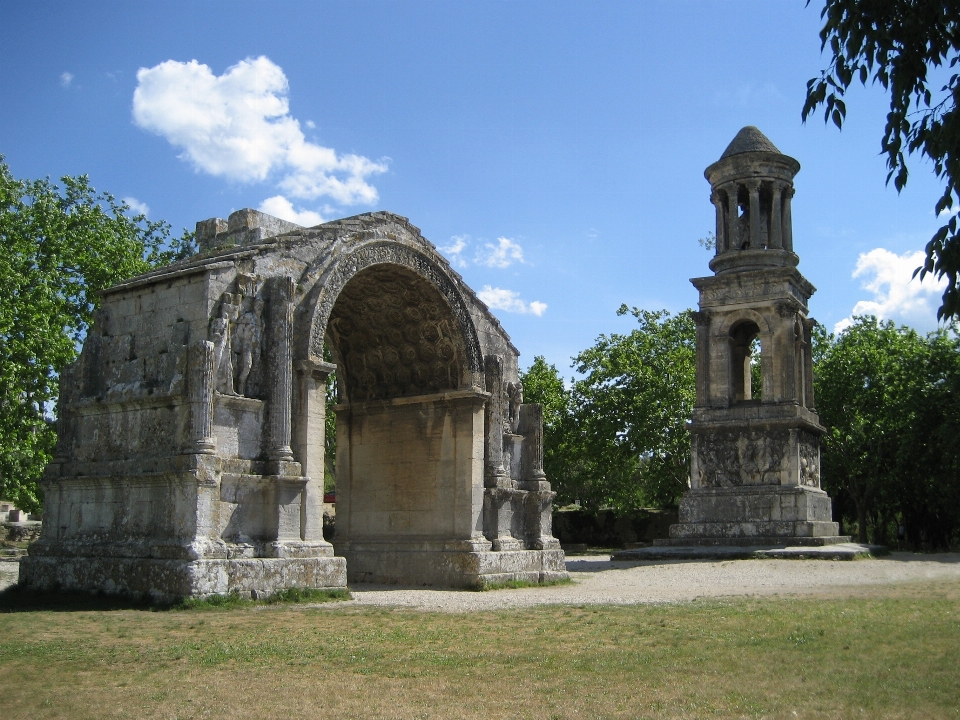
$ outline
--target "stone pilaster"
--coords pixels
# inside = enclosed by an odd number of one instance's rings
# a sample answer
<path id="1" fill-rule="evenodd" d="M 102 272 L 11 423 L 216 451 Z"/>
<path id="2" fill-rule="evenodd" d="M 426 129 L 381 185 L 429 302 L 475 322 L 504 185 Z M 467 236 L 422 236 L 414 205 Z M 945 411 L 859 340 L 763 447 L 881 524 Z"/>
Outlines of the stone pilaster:
<path id="1" fill-rule="evenodd" d="M 804 333 L 804 350 L 802 359 L 804 372 L 803 384 L 804 398 L 803 405 L 811 409 L 815 407 L 811 346 L 812 344 L 812 329 L 816 326 L 817 321 L 811 318 L 803 318 L 802 322 Z"/>
<path id="2" fill-rule="evenodd" d="M 702 311 L 695 311 L 690 314 L 696 325 L 696 346 L 705 348 L 705 352 L 698 352 L 696 358 L 696 394 L 695 403 L 696 407 L 702 407 L 709 404 L 710 356 L 709 352 L 710 332 L 710 314 Z"/>
<path id="3" fill-rule="evenodd" d="M 187 453 L 213 454 L 216 450 L 216 442 L 213 436 L 213 397 L 215 377 L 215 352 L 213 343 L 206 341 L 200 341 L 188 347 L 187 372 L 187 386 L 189 413 L 189 434 L 185 449 Z"/>
<path id="4" fill-rule="evenodd" d="M 294 280 L 289 277 L 279 277 L 272 280 L 271 305 L 271 320 L 269 328 L 271 349 L 267 454 L 269 459 L 277 461 L 293 461 L 291 445 L 292 365 L 292 337 Z"/>
<path id="5" fill-rule="evenodd" d="M 294 404 L 295 409 L 294 456 L 301 464 L 302 472 L 308 479 L 304 488 L 301 503 L 301 531 L 304 541 L 324 543 L 322 533 L 322 505 L 324 489 L 325 459 L 326 382 L 330 373 L 336 370 L 336 365 L 304 359 L 297 364 L 297 391 Z"/>
<path id="6" fill-rule="evenodd" d="M 503 359 L 496 355 L 487 355 L 485 359 L 485 368 L 486 390 L 491 394 L 487 402 L 485 417 L 486 444 L 485 483 L 486 487 L 507 487 L 512 484 L 503 464 L 503 418 L 504 400 Z"/>

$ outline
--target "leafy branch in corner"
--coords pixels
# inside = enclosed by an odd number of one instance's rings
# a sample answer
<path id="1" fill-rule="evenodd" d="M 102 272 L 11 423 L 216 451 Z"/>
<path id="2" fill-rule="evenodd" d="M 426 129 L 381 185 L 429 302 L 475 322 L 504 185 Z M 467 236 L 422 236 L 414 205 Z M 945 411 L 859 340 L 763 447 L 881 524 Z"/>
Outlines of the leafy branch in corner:
<path id="1" fill-rule="evenodd" d="M 960 114 L 956 111 L 960 93 L 960 74 L 954 72 L 938 90 L 929 75 L 938 75 L 941 68 L 956 68 L 960 60 L 960 0 L 827 0 L 820 16 L 825 21 L 820 33 L 823 49 L 830 48 L 832 64 L 809 82 L 801 119 L 805 120 L 822 106 L 826 123 L 831 121 L 841 129 L 848 113 L 843 97 L 855 79 L 865 86 L 870 78 L 890 94 L 890 108 L 880 146 L 887 158 L 888 176 L 899 193 L 907 183 L 909 173 L 905 156 L 918 153 L 932 160 L 936 176 L 944 182 L 944 191 L 934 206 L 937 215 L 948 213 L 960 199 Z M 927 243 L 925 263 L 914 272 L 922 279 L 928 274 L 948 280 L 937 319 L 946 320 L 960 316 L 960 239 L 955 212 Z"/>

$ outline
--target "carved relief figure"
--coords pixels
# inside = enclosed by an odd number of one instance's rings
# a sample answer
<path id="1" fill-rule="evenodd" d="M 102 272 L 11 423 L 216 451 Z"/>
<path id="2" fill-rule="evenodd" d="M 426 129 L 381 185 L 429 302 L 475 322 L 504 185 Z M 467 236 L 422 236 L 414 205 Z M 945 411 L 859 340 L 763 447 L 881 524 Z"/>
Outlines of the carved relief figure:
<path id="1" fill-rule="evenodd" d="M 216 375 L 217 379 L 216 390 L 224 394 L 235 395 L 232 349 L 232 325 L 239 315 L 240 307 L 239 298 L 224 292 L 220 305 L 219 315 L 211 321 L 210 336 L 215 348 Z"/>
<path id="2" fill-rule="evenodd" d="M 221 314 L 211 320 L 210 329 L 210 339 L 214 346 L 215 378 L 215 390 L 223 394 L 235 395 L 233 384 L 233 370 L 229 321 L 224 315 L 225 311 L 221 308 Z"/>
<path id="3" fill-rule="evenodd" d="M 779 473 L 783 470 L 784 450 L 787 436 L 782 432 L 743 431 L 739 432 L 716 432 L 704 433 L 699 436 L 697 449 L 701 459 L 701 468 L 711 468 L 712 476 L 708 476 L 701 470 L 701 487 L 730 487 L 748 485 L 777 484 Z"/>
<path id="4" fill-rule="evenodd" d="M 259 363 L 262 341 L 262 317 L 264 302 L 261 298 L 255 298 L 250 309 L 241 316 L 237 322 L 233 335 L 232 346 L 237 355 L 235 387 L 236 392 L 241 395 L 253 395 L 256 391 L 252 382 L 248 385 L 254 365 Z"/>

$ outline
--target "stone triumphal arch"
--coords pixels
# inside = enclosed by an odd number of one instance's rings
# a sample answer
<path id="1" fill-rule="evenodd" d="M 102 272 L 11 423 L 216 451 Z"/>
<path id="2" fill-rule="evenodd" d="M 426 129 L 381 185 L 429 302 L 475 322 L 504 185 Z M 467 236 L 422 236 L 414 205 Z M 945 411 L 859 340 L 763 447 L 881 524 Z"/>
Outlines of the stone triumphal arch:
<path id="1" fill-rule="evenodd" d="M 496 319 L 436 250 L 405 218 L 380 211 L 306 229 L 248 209 L 197 224 L 200 255 L 133 279 L 107 290 L 78 361 L 62 373 L 57 450 L 44 478 L 44 530 L 21 565 L 21 582 L 40 587 L 80 588 L 170 596 L 270 592 L 287 587 L 341 587 L 349 580 L 470 586 L 512 579 L 541 581 L 565 577 L 564 558 L 550 527 L 552 492 L 542 469 L 542 418 L 540 406 L 523 403 L 515 348 Z M 321 534 L 326 412 L 337 416 L 337 525 L 332 546 Z M 336 370 L 338 404 L 326 407 L 327 377 Z"/>

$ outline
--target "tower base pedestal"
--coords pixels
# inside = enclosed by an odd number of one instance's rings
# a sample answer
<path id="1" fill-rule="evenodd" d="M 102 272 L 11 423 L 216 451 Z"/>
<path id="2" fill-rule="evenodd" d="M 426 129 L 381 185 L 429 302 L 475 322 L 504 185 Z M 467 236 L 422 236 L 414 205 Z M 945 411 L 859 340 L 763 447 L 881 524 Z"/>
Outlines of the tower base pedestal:
<path id="1" fill-rule="evenodd" d="M 698 488 L 689 490 L 681 500 L 679 508 L 679 523 L 670 526 L 669 539 L 655 541 L 659 545 L 685 546 L 702 545 L 822 545 L 849 542 L 849 536 L 839 536 L 839 524 L 832 521 L 832 503 L 828 495 L 820 489 L 806 486 L 781 486 L 763 485 L 714 488 Z"/>

